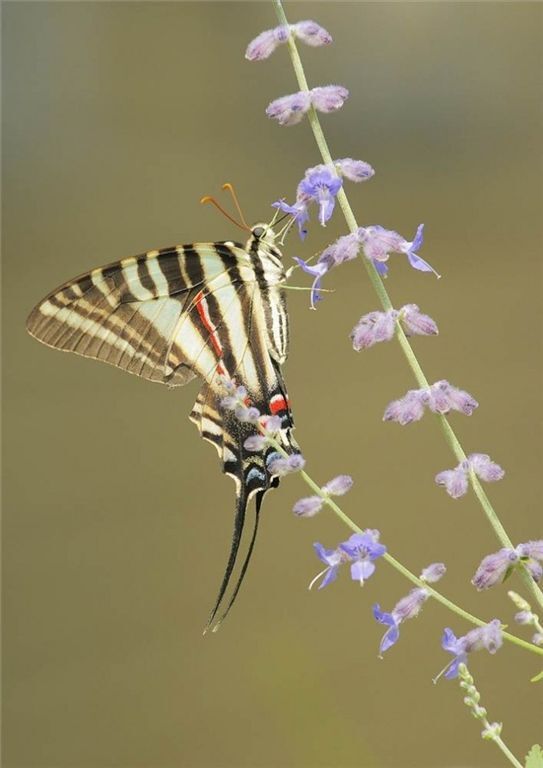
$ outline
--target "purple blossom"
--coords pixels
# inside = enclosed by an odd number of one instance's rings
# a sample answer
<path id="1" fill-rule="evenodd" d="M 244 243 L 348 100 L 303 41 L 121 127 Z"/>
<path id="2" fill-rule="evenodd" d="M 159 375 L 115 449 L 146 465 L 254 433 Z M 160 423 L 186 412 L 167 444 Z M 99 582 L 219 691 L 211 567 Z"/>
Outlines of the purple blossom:
<path id="1" fill-rule="evenodd" d="M 266 109 L 266 115 L 270 118 L 277 120 L 279 124 L 288 126 L 300 123 L 304 116 L 311 107 L 311 94 L 307 91 L 302 91 L 281 97 L 271 102 Z"/>
<path id="2" fill-rule="evenodd" d="M 467 664 L 467 655 L 471 652 L 484 649 L 493 654 L 501 647 L 503 640 L 500 620 L 496 619 L 486 625 L 472 630 L 458 639 L 450 628 L 445 628 L 442 640 L 442 648 L 452 654 L 454 658 L 438 677 L 443 673 L 448 680 L 457 677 L 459 664 Z"/>
<path id="3" fill-rule="evenodd" d="M 332 38 L 326 30 L 316 22 L 309 20 L 304 20 L 288 26 L 282 25 L 262 32 L 250 42 L 246 50 L 245 58 L 251 61 L 259 61 L 268 58 L 279 46 L 287 41 L 290 32 L 301 41 L 313 47 L 326 45 L 332 42 Z"/>
<path id="4" fill-rule="evenodd" d="M 423 569 L 420 575 L 420 579 L 428 583 L 434 583 L 438 581 L 443 577 L 446 572 L 446 567 L 444 563 L 437 562 L 430 565 Z"/>
<path id="5" fill-rule="evenodd" d="M 418 228 L 413 241 L 407 241 L 395 231 L 385 229 L 379 225 L 370 226 L 366 228 L 362 227 L 358 229 L 358 236 L 366 257 L 371 260 L 378 271 L 383 276 L 387 274 L 388 268 L 386 264 L 392 252 L 402 253 L 406 255 L 412 267 L 420 271 L 431 271 L 439 277 L 438 273 L 415 252 L 423 245 L 423 223 Z"/>
<path id="6" fill-rule="evenodd" d="M 305 460 L 300 453 L 293 453 L 287 457 L 283 457 L 278 454 L 269 460 L 268 467 L 271 474 L 275 476 L 282 477 L 288 474 L 302 470 L 305 464 Z"/>
<path id="7" fill-rule="evenodd" d="M 535 581 L 539 581 L 543 576 L 543 540 L 521 543 L 514 548 L 504 548 L 483 558 L 472 580 L 472 584 L 480 591 L 491 587 L 507 578 L 515 567 L 522 562 L 529 571 Z"/>
<path id="8" fill-rule="evenodd" d="M 387 312 L 375 311 L 362 316 L 351 332 L 350 337 L 355 351 L 368 348 L 379 342 L 391 340 L 394 335 L 398 313 L 396 310 L 388 310 Z"/>
<path id="9" fill-rule="evenodd" d="M 410 390 L 404 397 L 390 403 L 385 410 L 383 421 L 393 421 L 397 422 L 401 425 L 405 425 L 421 419 L 424 413 L 424 404 L 421 397 L 422 390 Z"/>
<path id="10" fill-rule="evenodd" d="M 298 185 L 298 194 L 297 198 L 303 200 L 312 200 L 318 203 L 319 207 L 319 221 L 323 227 L 331 217 L 335 206 L 335 198 L 342 185 L 342 180 L 326 166 L 318 166 L 315 168 L 309 169 L 304 177 Z"/>
<path id="11" fill-rule="evenodd" d="M 300 517 L 313 517 L 321 510 L 324 502 L 321 496 L 316 496 L 305 497 L 300 499 L 293 505 L 293 513 Z"/>
<path id="12" fill-rule="evenodd" d="M 351 476 L 345 474 L 334 477 L 323 486 L 321 490 L 328 495 L 344 495 L 353 487 L 353 480 Z"/>
<path id="13" fill-rule="evenodd" d="M 349 96 L 349 91 L 342 86 L 334 85 L 316 87 L 311 90 L 311 102 L 315 109 L 324 113 L 329 113 L 340 109 Z"/>
<path id="14" fill-rule="evenodd" d="M 402 307 L 400 311 L 400 319 L 406 330 L 407 335 L 438 335 L 438 329 L 434 320 L 427 315 L 421 313 L 418 306 L 414 304 L 409 304 Z"/>
<path id="15" fill-rule="evenodd" d="M 251 61 L 259 61 L 268 58 L 276 49 L 280 45 L 284 43 L 288 40 L 289 32 L 289 28 L 285 24 L 271 29 L 265 30 L 250 42 L 246 49 L 245 58 Z"/>
<path id="16" fill-rule="evenodd" d="M 260 418 L 260 423 L 263 428 L 268 434 L 273 435 L 280 431 L 282 428 L 282 420 L 280 416 L 274 415 L 269 416 L 265 415 Z"/>
<path id="17" fill-rule="evenodd" d="M 364 533 L 358 533 L 354 534 L 345 542 L 339 545 L 340 550 L 345 553 L 352 562 L 351 567 L 351 578 L 363 585 L 365 581 L 372 575 L 375 570 L 374 560 L 383 555 L 386 551 L 386 547 L 379 543 L 379 535 L 377 531 L 366 530 Z"/>
<path id="18" fill-rule="evenodd" d="M 399 600 L 393 610 L 389 613 L 382 611 L 378 604 L 373 605 L 373 613 L 376 620 L 388 627 L 380 643 L 379 655 L 382 657 L 383 653 L 396 643 L 399 638 L 399 628 L 401 623 L 406 620 L 414 618 L 420 613 L 423 605 L 431 594 L 425 588 L 414 588 L 406 596 Z"/>
<path id="19" fill-rule="evenodd" d="M 375 172 L 371 165 L 363 161 L 350 158 L 344 158 L 333 161 L 338 173 L 353 182 L 360 182 L 368 180 L 374 176 Z"/>
<path id="20" fill-rule="evenodd" d="M 498 481 L 505 475 L 504 470 L 497 464 L 491 460 L 489 456 L 485 454 L 473 453 L 468 456 L 467 460 L 460 462 L 455 469 L 442 471 L 435 478 L 435 482 L 439 485 L 443 486 L 449 495 L 453 498 L 458 498 L 464 495 L 468 489 L 469 473 L 471 469 L 480 479 L 489 482 Z"/>
<path id="21" fill-rule="evenodd" d="M 234 413 L 236 417 L 240 422 L 253 423 L 257 423 L 261 415 L 258 409 L 252 406 L 248 407 L 242 404 L 238 404 L 234 409 Z"/>
<path id="22" fill-rule="evenodd" d="M 317 262 L 314 266 L 309 265 L 308 263 L 298 257 L 294 257 L 294 259 L 303 270 L 315 278 L 312 284 L 311 291 L 311 308 L 316 309 L 315 304 L 322 299 L 319 292 L 321 288 L 322 279 L 328 270 L 325 264 Z"/>
<path id="23" fill-rule="evenodd" d="M 314 577 L 309 586 L 310 590 L 320 578 L 324 577 L 319 587 L 323 588 L 337 577 L 339 566 L 343 563 L 351 563 L 351 576 L 353 580 L 359 581 L 361 585 L 371 576 L 375 569 L 374 560 L 386 553 L 386 547 L 379 543 L 379 531 L 370 529 L 366 529 L 363 533 L 352 534 L 347 541 L 340 543 L 336 549 L 326 549 L 319 543 L 315 543 L 314 547 L 318 557 L 327 564 L 326 568 Z"/>
<path id="24" fill-rule="evenodd" d="M 316 553 L 320 560 L 325 563 L 327 567 L 323 570 L 310 582 L 309 589 L 322 577 L 323 577 L 318 589 L 322 589 L 337 578 L 339 567 L 343 560 L 343 556 L 339 549 L 327 549 L 317 542 L 313 545 Z"/>
<path id="25" fill-rule="evenodd" d="M 291 206 L 284 200 L 279 200 L 271 205 L 283 212 L 291 215 L 297 224 L 300 237 L 303 241 L 308 233 L 304 226 L 309 219 L 309 214 L 307 201 L 300 201 L 296 202 Z"/>
<path id="26" fill-rule="evenodd" d="M 313 47 L 316 47 L 330 44 L 333 41 L 331 35 L 320 25 L 316 22 L 311 20 L 304 20 L 291 25 L 291 29 L 294 35 L 303 42 Z"/>
<path id="27" fill-rule="evenodd" d="M 460 464 L 455 470 L 446 470 L 439 473 L 435 476 L 435 483 L 445 488 L 446 492 L 453 498 L 458 498 L 466 494 L 469 486 L 467 473 Z"/>
<path id="28" fill-rule="evenodd" d="M 244 442 L 244 446 L 247 451 L 252 452 L 261 452 L 266 446 L 268 442 L 264 435 L 250 435 Z"/>

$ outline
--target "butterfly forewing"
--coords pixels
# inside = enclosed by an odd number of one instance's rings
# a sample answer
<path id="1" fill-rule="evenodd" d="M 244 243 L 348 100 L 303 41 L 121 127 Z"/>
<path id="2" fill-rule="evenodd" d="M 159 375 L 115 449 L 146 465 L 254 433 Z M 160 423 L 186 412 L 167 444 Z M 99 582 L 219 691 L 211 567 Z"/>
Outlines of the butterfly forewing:
<path id="1" fill-rule="evenodd" d="M 263 244 L 254 234 L 245 247 L 232 241 L 177 246 L 147 253 L 98 268 L 60 286 L 35 307 L 26 324 L 31 335 L 48 346 L 105 362 L 149 380 L 172 386 L 183 385 L 196 376 L 204 381 L 190 416 L 203 438 L 215 445 L 223 464 L 223 470 L 236 480 L 236 514 L 231 552 L 212 619 L 224 595 L 236 561 L 248 500 L 257 493 L 257 520 L 263 493 L 278 482 L 268 467 L 272 451 L 254 454 L 244 448 L 246 438 L 256 433 L 256 425 L 243 423 L 221 407 L 225 379 L 246 387 L 250 402 L 263 414 L 281 415 L 283 428 L 278 436 L 288 454 L 298 449 L 291 435 L 292 419 L 280 367 L 286 357 L 288 345 L 288 323 L 282 282 L 286 279 L 280 254 L 269 241 Z M 250 556 L 256 533 L 256 527 L 227 611 L 235 598 Z"/>

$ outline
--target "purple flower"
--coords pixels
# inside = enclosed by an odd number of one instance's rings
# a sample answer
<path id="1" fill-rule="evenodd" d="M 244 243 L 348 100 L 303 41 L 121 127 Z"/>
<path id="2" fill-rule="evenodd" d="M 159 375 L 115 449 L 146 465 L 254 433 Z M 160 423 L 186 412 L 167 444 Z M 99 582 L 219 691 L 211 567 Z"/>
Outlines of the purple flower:
<path id="1" fill-rule="evenodd" d="M 301 471 L 305 464 L 305 460 L 302 455 L 298 453 L 295 453 L 283 458 L 280 454 L 272 454 L 268 461 L 268 468 L 270 473 L 275 476 L 282 477 L 293 472 Z"/>
<path id="2" fill-rule="evenodd" d="M 472 584 L 480 591 L 491 587 L 505 579 L 520 560 L 518 553 L 513 548 L 503 548 L 497 552 L 486 556 L 481 562 L 472 580 Z"/>
<path id="3" fill-rule="evenodd" d="M 410 265 L 420 271 L 431 271 L 439 277 L 438 273 L 416 253 L 423 243 L 423 223 L 418 228 L 414 239 L 410 243 L 395 231 L 387 230 L 379 225 L 359 228 L 358 234 L 365 256 L 374 263 L 375 267 L 381 275 L 386 275 L 389 270 L 385 262 L 389 259 L 391 252 L 403 253 L 407 255 Z"/>
<path id="4" fill-rule="evenodd" d="M 295 256 L 294 259 L 303 270 L 315 278 L 311 288 L 311 308 L 316 309 L 315 304 L 322 299 L 319 293 L 321 286 L 322 279 L 328 270 L 325 264 L 317 262 L 314 266 L 311 266 L 301 259 Z"/>
<path id="5" fill-rule="evenodd" d="M 523 543 L 518 545 L 517 550 L 522 558 L 532 558 L 543 563 L 543 540 L 536 540 Z"/>
<path id="6" fill-rule="evenodd" d="M 280 431 L 282 428 L 282 420 L 280 416 L 274 415 L 271 416 L 265 415 L 260 418 L 260 423 L 263 428 L 268 434 L 273 435 Z"/>
<path id="7" fill-rule="evenodd" d="M 327 549 L 317 542 L 313 545 L 316 553 L 320 560 L 325 563 L 327 567 L 323 570 L 310 582 L 309 589 L 322 577 L 323 577 L 318 589 L 322 589 L 337 578 L 339 567 L 343 559 L 342 553 L 337 549 Z"/>
<path id="8" fill-rule="evenodd" d="M 411 390 L 402 398 L 394 401 L 389 404 L 385 410 L 383 421 L 395 421 L 402 425 L 405 425 L 421 419 L 424 413 L 424 404 L 422 400 L 421 394 L 424 390 Z"/>
<path id="9" fill-rule="evenodd" d="M 400 319 L 406 330 L 407 335 L 415 334 L 416 335 L 438 335 L 438 329 L 434 320 L 427 315 L 421 313 L 417 305 L 413 304 L 407 304 L 400 311 Z"/>
<path id="10" fill-rule="evenodd" d="M 335 206 L 335 197 L 342 185 L 342 180 L 326 166 L 318 166 L 315 168 L 309 169 L 300 183 L 298 187 L 298 199 L 307 200 L 313 200 L 319 204 L 319 221 L 323 227 L 331 217 Z"/>
<path id="11" fill-rule="evenodd" d="M 293 513 L 300 517 L 313 517 L 321 510 L 324 502 L 321 496 L 313 496 L 307 497 L 299 499 L 294 505 L 293 508 Z"/>
<path id="12" fill-rule="evenodd" d="M 378 542 L 379 534 L 375 531 L 366 530 L 364 533 L 358 533 L 354 534 L 345 542 L 339 545 L 340 550 L 345 553 L 352 562 L 351 567 L 351 578 L 363 585 L 365 581 L 372 575 L 375 570 L 374 560 L 383 555 L 386 551 L 386 547 Z"/>
<path id="13" fill-rule="evenodd" d="M 351 332 L 350 337 L 355 351 L 368 348 L 379 342 L 391 340 L 394 335 L 398 313 L 396 310 L 388 310 L 387 312 L 375 311 L 362 316 Z"/>
<path id="14" fill-rule="evenodd" d="M 459 498 L 467 493 L 468 487 L 468 477 L 466 472 L 460 464 L 455 470 L 446 470 L 439 473 L 435 476 L 435 483 L 445 488 L 446 492 L 453 498 Z"/>
<path id="15" fill-rule="evenodd" d="M 446 572 L 446 567 L 444 563 L 437 562 L 430 565 L 423 569 L 420 575 L 420 579 L 428 583 L 434 583 L 440 580 Z"/>
<path id="16" fill-rule="evenodd" d="M 491 460 L 489 456 L 485 454 L 474 453 L 469 456 L 467 460 L 459 463 L 455 469 L 442 471 L 435 478 L 435 482 L 439 485 L 443 486 L 449 495 L 453 498 L 458 498 L 464 495 L 468 489 L 469 472 L 472 471 L 482 480 L 489 482 L 501 479 L 505 475 L 504 471 L 501 467 Z"/>
<path id="17" fill-rule="evenodd" d="M 305 114 L 311 106 L 311 94 L 307 91 L 302 91 L 281 97 L 271 102 L 266 109 L 266 115 L 270 118 L 277 120 L 280 125 L 294 125 L 301 122 Z"/>
<path id="18" fill-rule="evenodd" d="M 349 91 L 342 86 L 334 85 L 316 87 L 311 90 L 311 102 L 315 109 L 325 113 L 329 113 L 340 109 L 349 96 Z"/>
<path id="19" fill-rule="evenodd" d="M 262 32 L 254 39 L 250 42 L 246 49 L 245 58 L 251 61 L 259 61 L 268 58 L 276 49 L 280 45 L 287 41 L 289 34 L 289 28 L 285 24 Z"/>
<path id="20" fill-rule="evenodd" d="M 328 495 L 344 495 L 352 488 L 353 480 L 351 476 L 343 474 L 335 477 L 323 486 L 321 490 Z"/>
<path id="21" fill-rule="evenodd" d="M 325 29 L 316 22 L 311 20 L 304 20 L 291 25 L 291 29 L 294 35 L 303 42 L 311 46 L 316 47 L 330 44 L 332 42 L 332 38 L 326 29 Z"/>
<path id="22" fill-rule="evenodd" d="M 252 452 L 259 452 L 263 450 L 266 446 L 268 442 L 265 436 L 261 435 L 250 435 L 244 442 L 244 446 L 247 451 Z"/>
<path id="23" fill-rule="evenodd" d="M 310 20 L 305 20 L 288 26 L 283 25 L 264 31 L 251 41 L 247 47 L 245 57 L 250 61 L 259 61 L 268 58 L 279 46 L 287 41 L 290 32 L 297 38 L 303 42 L 313 47 L 326 45 L 332 42 L 332 38 L 324 28 L 315 22 Z"/>
<path id="24" fill-rule="evenodd" d="M 309 219 L 309 213 L 306 201 L 299 201 L 290 206 L 283 200 L 272 203 L 272 207 L 277 208 L 283 212 L 292 215 L 298 226 L 299 235 L 302 240 L 307 236 L 307 230 L 304 226 Z"/>
<path id="25" fill-rule="evenodd" d="M 457 677 L 459 664 L 467 664 L 467 655 L 473 651 L 484 649 L 493 654 L 501 647 L 503 640 L 500 620 L 496 619 L 486 625 L 469 631 L 465 636 L 457 638 L 450 628 L 445 628 L 442 640 L 442 648 L 452 654 L 454 658 L 438 677 L 443 673 L 448 680 Z"/>
<path id="26" fill-rule="evenodd" d="M 375 172 L 371 165 L 363 161 L 350 158 L 342 158 L 344 159 L 335 160 L 334 165 L 339 173 L 346 178 L 354 182 L 360 182 L 368 180 L 374 176 Z"/>
<path id="27" fill-rule="evenodd" d="M 242 404 L 238 404 L 234 410 L 234 413 L 237 419 L 241 422 L 253 423 L 257 423 L 261 415 L 258 409 L 254 407 L 248 407 Z"/>
<path id="28" fill-rule="evenodd" d="M 381 658 L 383 653 L 396 643 L 399 638 L 399 628 L 401 623 L 405 620 L 415 618 L 420 612 L 423 605 L 431 594 L 425 588 L 414 588 L 404 597 L 397 603 L 391 613 L 383 612 L 378 604 L 373 605 L 373 613 L 376 620 L 389 627 L 381 640 L 379 652 Z"/>

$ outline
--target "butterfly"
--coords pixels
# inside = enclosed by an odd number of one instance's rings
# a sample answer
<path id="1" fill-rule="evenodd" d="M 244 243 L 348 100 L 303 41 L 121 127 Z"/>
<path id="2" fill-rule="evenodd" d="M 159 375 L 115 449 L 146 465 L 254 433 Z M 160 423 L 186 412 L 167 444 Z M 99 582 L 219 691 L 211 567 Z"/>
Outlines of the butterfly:
<path id="1" fill-rule="evenodd" d="M 106 362 L 143 378 L 175 388 L 197 378 L 203 383 L 189 417 L 203 438 L 216 446 L 224 472 L 235 480 L 236 496 L 233 536 L 225 573 L 207 626 L 217 628 L 234 603 L 253 552 L 264 494 L 280 482 L 270 469 L 278 453 L 271 447 L 257 454 L 247 450 L 244 444 L 248 437 L 259 433 L 256 424 L 243 422 L 221 404 L 225 394 L 225 383 L 246 388 L 248 402 L 263 414 L 281 417 L 281 428 L 277 438 L 287 455 L 300 452 L 292 435 L 293 419 L 281 368 L 288 354 L 289 332 L 284 285 L 288 276 L 277 243 L 283 233 L 276 233 L 271 224 L 259 223 L 249 228 L 244 219 L 232 187 L 228 184 L 243 224 L 239 224 L 223 210 L 214 198 L 204 197 L 201 202 L 210 202 L 250 234 L 246 244 L 229 241 L 187 244 L 154 250 L 94 269 L 61 285 L 39 302 L 27 318 L 27 329 L 34 338 L 50 347 Z M 239 574 L 222 615 L 216 619 L 234 571 L 249 503 L 253 496 L 256 500 L 253 532 Z"/>

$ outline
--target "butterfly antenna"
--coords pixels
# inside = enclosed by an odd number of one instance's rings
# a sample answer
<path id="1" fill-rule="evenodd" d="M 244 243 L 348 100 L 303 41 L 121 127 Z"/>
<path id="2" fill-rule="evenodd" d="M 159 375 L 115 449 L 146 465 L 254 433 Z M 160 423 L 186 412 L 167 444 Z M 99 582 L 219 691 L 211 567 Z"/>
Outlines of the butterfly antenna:
<path id="1" fill-rule="evenodd" d="M 209 203 L 213 205 L 229 220 L 237 226 L 242 229 L 249 232 L 251 231 L 249 226 L 245 222 L 241 223 L 237 221 L 229 214 L 228 214 L 216 200 L 214 197 L 207 195 L 202 197 L 200 201 L 201 204 L 205 204 Z"/>
<path id="2" fill-rule="evenodd" d="M 238 199 L 232 184 L 227 182 L 222 185 L 222 189 L 229 191 L 233 199 L 234 203 L 239 215 L 240 219 L 247 229 L 250 230 L 250 228 L 246 221 L 241 209 Z"/>

